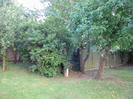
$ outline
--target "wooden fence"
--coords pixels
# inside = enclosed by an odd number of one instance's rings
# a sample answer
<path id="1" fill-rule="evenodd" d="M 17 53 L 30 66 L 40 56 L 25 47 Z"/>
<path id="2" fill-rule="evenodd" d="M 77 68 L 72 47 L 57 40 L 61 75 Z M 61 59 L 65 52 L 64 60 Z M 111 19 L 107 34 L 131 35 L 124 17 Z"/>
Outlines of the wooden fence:
<path id="1" fill-rule="evenodd" d="M 89 56 L 86 62 L 85 63 L 84 69 L 86 69 L 83 71 L 93 70 L 98 69 L 99 65 L 98 66 L 99 62 L 100 56 L 98 52 L 96 51 L 91 50 L 89 53 Z M 126 56 L 122 58 L 124 58 L 124 60 L 122 60 L 119 52 L 114 52 L 116 53 L 109 53 L 108 57 L 107 58 L 106 64 L 106 68 L 114 67 L 122 65 L 126 63 L 127 61 L 128 60 Z M 82 54 L 82 57 L 85 57 L 85 55 L 87 52 L 87 50 L 84 50 Z"/>

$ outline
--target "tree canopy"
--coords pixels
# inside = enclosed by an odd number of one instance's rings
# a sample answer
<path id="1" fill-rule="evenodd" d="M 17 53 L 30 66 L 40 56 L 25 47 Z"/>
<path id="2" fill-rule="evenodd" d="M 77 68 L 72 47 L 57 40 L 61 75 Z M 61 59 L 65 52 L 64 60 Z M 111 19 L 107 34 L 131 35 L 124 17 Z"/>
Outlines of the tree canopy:
<path id="1" fill-rule="evenodd" d="M 15 5 L 9 0 L 0 0 L 0 13 L 1 11 L 0 20 L 0 46 L 4 61 L 5 60 L 6 52 L 8 48 L 12 48 L 20 53 L 22 61 L 27 61 L 37 65 L 37 69 L 43 74 L 48 76 L 48 75 L 52 76 L 58 72 L 53 72 L 58 64 L 68 65 L 70 59 L 74 49 L 79 48 L 81 51 L 84 47 L 88 49 L 88 53 L 85 59 L 89 57 L 89 51 L 90 47 L 95 47 L 100 54 L 101 58 L 99 64 L 99 72 L 104 70 L 104 64 L 107 54 L 111 51 L 124 50 L 128 50 L 128 51 L 133 49 L 133 2 L 132 0 L 83 0 L 85 1 L 79 0 L 43 0 L 45 1 L 49 1 L 50 3 L 48 7 L 45 12 L 45 18 L 41 21 L 37 21 L 40 16 L 37 11 L 31 11 Z M 57 64 L 49 61 L 50 59 L 52 62 L 52 58 Z M 52 69 L 46 68 L 48 66 L 54 67 Z M 44 58 L 46 54 L 46 56 L 50 58 Z M 50 74 L 45 72 L 48 70 Z M 3 61 L 4 65 L 5 68 L 5 62 Z M 85 64 L 80 64 L 83 65 Z"/>
<path id="2" fill-rule="evenodd" d="M 69 26 L 72 26 L 72 31 L 77 33 L 80 34 L 83 39 L 85 44 L 88 42 L 90 42 L 92 46 L 96 46 L 97 50 L 103 55 L 106 53 L 104 52 L 108 52 L 112 50 L 128 50 L 132 49 L 133 37 L 132 31 L 133 27 L 132 19 L 133 19 L 132 14 L 133 16 L 133 7 L 132 0 L 90 0 L 88 3 L 83 6 L 81 4 L 81 6 L 77 12 L 72 16 L 72 24 Z M 101 64 L 103 64 L 102 62 Z"/>

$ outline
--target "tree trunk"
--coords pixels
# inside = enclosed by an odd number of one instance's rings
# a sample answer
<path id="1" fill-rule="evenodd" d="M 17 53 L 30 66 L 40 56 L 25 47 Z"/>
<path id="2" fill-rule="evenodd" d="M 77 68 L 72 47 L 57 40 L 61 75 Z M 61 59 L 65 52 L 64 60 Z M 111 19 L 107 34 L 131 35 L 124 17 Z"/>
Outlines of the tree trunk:
<path id="1" fill-rule="evenodd" d="M 83 58 L 82 53 L 83 55 L 83 49 L 80 49 L 80 70 L 83 74 L 84 73 L 84 69 Z"/>
<path id="2" fill-rule="evenodd" d="M 96 79 L 103 79 L 104 70 L 105 64 L 105 62 L 106 60 L 104 55 L 100 55 L 99 67 L 96 77 Z"/>
<path id="3" fill-rule="evenodd" d="M 105 64 L 106 66 L 107 57 L 109 50 L 110 47 L 109 47 L 105 49 L 104 49 L 101 55 L 100 55 L 99 68 L 97 74 L 95 78 L 99 80 L 102 79 L 103 79 L 104 70 Z"/>
<path id="4" fill-rule="evenodd" d="M 89 51 L 87 51 L 87 53 L 85 57 L 83 55 L 83 51 L 84 51 L 81 47 L 80 52 L 80 71 L 83 73 L 85 73 L 85 64 L 89 56 Z"/>
<path id="5" fill-rule="evenodd" d="M 3 71 L 4 73 L 7 69 L 6 62 L 6 49 L 4 49 L 3 52 Z"/>
<path id="6" fill-rule="evenodd" d="M 17 62 L 17 53 L 15 48 L 13 51 L 14 60 L 14 64 L 18 63 Z"/>

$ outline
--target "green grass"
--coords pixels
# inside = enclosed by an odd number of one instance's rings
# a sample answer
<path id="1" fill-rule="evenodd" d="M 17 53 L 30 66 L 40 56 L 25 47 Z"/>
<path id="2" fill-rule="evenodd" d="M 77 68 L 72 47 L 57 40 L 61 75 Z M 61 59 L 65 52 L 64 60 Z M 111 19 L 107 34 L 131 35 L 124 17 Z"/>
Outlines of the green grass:
<path id="1" fill-rule="evenodd" d="M 108 70 L 107 74 L 108 72 L 109 74 L 124 80 L 129 82 L 133 82 L 133 66 L 131 67 L 132 66 L 128 67 L 125 66 L 121 67 L 116 67 L 118 68 Z"/>
<path id="2" fill-rule="evenodd" d="M 65 78 L 61 77 L 53 78 L 49 78 L 49 79 L 39 75 L 28 72 L 24 67 L 28 66 L 23 64 L 16 65 L 10 64 L 9 70 L 6 72 L 2 72 L 1 68 L 0 71 L 0 99 L 133 99 L 133 68 L 129 67 L 125 68 L 112 69 L 106 70 L 106 75 L 108 76 L 115 77 L 115 79 L 106 79 L 101 81 L 91 80 L 81 80 Z M 116 78 L 120 80 L 115 80 Z"/>

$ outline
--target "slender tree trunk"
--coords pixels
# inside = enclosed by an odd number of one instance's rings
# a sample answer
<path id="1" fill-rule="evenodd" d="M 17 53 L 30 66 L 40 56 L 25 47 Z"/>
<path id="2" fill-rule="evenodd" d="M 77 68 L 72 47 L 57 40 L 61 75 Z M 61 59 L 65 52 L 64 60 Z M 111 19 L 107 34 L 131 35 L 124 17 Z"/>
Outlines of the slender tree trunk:
<path id="1" fill-rule="evenodd" d="M 103 79 L 104 72 L 104 68 L 106 64 L 108 52 L 109 52 L 109 49 L 105 49 L 105 51 L 103 51 L 103 52 L 100 56 L 99 64 L 99 68 L 97 74 L 95 78 L 99 80 L 102 79 Z"/>
<path id="2" fill-rule="evenodd" d="M 6 49 L 4 49 L 3 52 L 3 71 L 4 73 L 7 69 L 6 62 Z"/>
<path id="3" fill-rule="evenodd" d="M 14 64 L 18 63 L 17 62 L 17 52 L 15 48 L 13 51 L 14 60 Z"/>
<path id="4" fill-rule="evenodd" d="M 83 49 L 80 49 L 80 70 L 83 74 L 84 73 L 84 69 L 83 58 L 83 54 L 82 56 L 83 52 Z"/>
<path id="5" fill-rule="evenodd" d="M 80 50 L 80 71 L 83 73 L 85 73 L 85 64 L 89 56 L 89 50 L 84 58 L 83 54 L 83 51 L 85 50 L 81 49 Z"/>
<path id="6" fill-rule="evenodd" d="M 105 62 L 106 60 L 104 55 L 100 55 L 99 67 L 96 77 L 96 79 L 103 79 L 104 70 L 105 64 Z"/>

